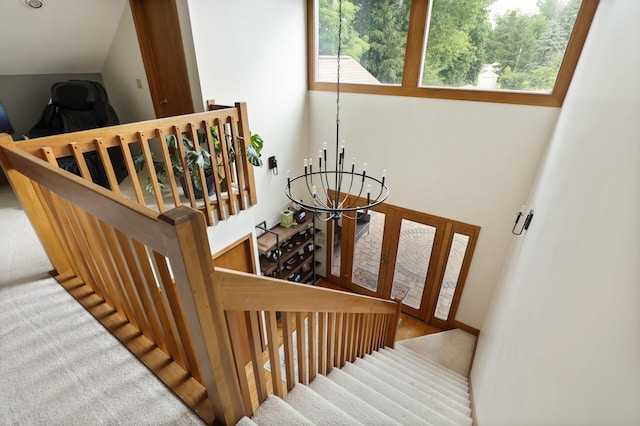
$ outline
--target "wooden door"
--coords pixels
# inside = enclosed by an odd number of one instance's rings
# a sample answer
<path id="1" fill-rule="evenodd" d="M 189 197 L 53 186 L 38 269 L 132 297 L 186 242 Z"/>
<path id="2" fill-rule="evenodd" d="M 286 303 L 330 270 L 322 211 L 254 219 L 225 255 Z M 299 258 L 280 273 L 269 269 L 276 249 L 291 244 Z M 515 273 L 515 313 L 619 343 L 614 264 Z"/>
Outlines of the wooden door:
<path id="1" fill-rule="evenodd" d="M 403 299 L 402 311 L 441 328 L 450 328 L 453 323 L 479 231 L 478 227 L 419 212 L 384 204 L 368 212 L 358 220 L 331 221 L 328 227 L 329 242 L 327 278 L 333 282 L 361 294 L 388 299 Z"/>
<path id="2" fill-rule="evenodd" d="M 130 0 L 134 20 L 155 112 L 157 118 L 185 114 L 194 112 L 193 102 L 187 68 L 177 9 L 175 0 Z"/>

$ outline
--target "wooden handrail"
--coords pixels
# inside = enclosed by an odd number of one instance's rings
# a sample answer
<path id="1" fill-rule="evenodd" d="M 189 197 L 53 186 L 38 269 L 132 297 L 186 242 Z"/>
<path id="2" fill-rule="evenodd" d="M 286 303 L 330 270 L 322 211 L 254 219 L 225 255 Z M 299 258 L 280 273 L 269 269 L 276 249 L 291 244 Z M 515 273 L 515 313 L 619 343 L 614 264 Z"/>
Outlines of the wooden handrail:
<path id="1" fill-rule="evenodd" d="M 221 301 L 224 310 L 253 310 L 303 312 L 326 312 L 359 313 L 367 312 L 385 314 L 394 314 L 397 309 L 397 304 L 391 301 L 334 290 L 301 284 L 220 268 L 216 268 L 216 280 L 221 288 Z"/>
<path id="2" fill-rule="evenodd" d="M 8 135 L 0 135 L 0 164 L 30 219 L 55 269 L 56 279 L 127 347 L 206 421 L 234 424 L 244 415 L 250 416 L 270 392 L 283 397 L 297 382 L 308 383 L 318 374 L 328 374 L 331 370 L 386 345 L 393 347 L 400 309 L 399 303 L 221 269 L 214 269 L 206 229 L 205 216 L 210 219 L 214 210 L 204 206 L 196 210 L 176 202 L 176 207 L 168 209 L 161 198 L 154 198 L 158 212 L 146 207 L 139 182 L 134 184 L 137 201 L 124 197 L 110 162 L 109 147 L 127 147 L 132 141 L 142 144 L 141 152 L 151 164 L 150 143 L 145 134 L 154 133 L 161 139 L 167 134 L 195 133 L 194 121 L 200 120 L 206 130 L 210 124 L 240 126 L 242 130 L 231 130 L 242 137 L 236 151 L 236 160 L 249 136 L 246 122 L 230 123 L 227 119 L 235 113 L 221 106 L 211 112 L 61 135 L 15 143 Z M 110 190 L 93 183 L 84 153 L 96 151 L 106 169 Z M 225 176 L 239 184 L 253 180 L 251 167 L 223 171 Z M 62 170 L 57 166 L 59 156 L 71 156 L 76 160 L 81 177 Z M 132 155 L 128 148 L 123 150 L 126 166 L 132 171 Z M 236 204 L 229 196 L 227 209 L 233 212 Z M 234 110 L 245 116 L 247 111 L 238 104 Z M 270 361 L 271 373 L 264 372 L 265 361 Z M 165 145 L 161 155 L 166 160 L 170 155 Z M 220 197 L 215 211 L 219 212 L 224 199 Z M 247 346 L 249 350 L 249 364 L 243 351 Z M 251 205 L 252 196 L 245 194 L 246 201 Z"/>
<path id="3" fill-rule="evenodd" d="M 214 105 L 210 111 L 55 135 L 16 142 L 20 150 L 56 164 L 60 158 L 73 157 L 82 176 L 88 180 L 95 179 L 85 158 L 87 153 L 96 153 L 100 163 L 98 168 L 103 171 L 110 189 L 157 211 L 163 212 L 170 208 L 184 204 L 203 211 L 210 226 L 258 203 L 252 164 L 248 161 L 245 145 L 250 139 L 247 109 L 246 103 L 236 103 L 234 107 Z M 192 172 L 188 167 L 182 142 L 183 134 L 193 141 L 198 141 L 197 131 L 206 135 L 204 146 L 211 155 L 213 173 L 209 184 L 202 167 Z M 180 164 L 185 174 L 184 184 L 187 193 L 183 193 L 174 174 L 171 159 L 171 152 L 165 143 L 168 137 L 175 137 L 180 158 Z M 202 187 L 202 200 L 195 199 L 192 174 L 196 174 Z M 137 173 L 134 166 L 134 157 L 139 155 L 144 158 L 144 171 Z M 165 190 L 161 189 L 158 183 L 158 168 L 166 169 Z M 147 192 L 144 188 L 147 176 L 154 193 Z M 219 139 L 214 141 L 209 131 L 214 128 Z M 197 142 L 192 149 L 197 151 L 202 148 Z M 123 180 L 117 180 L 124 173 L 129 175 Z M 231 151 L 235 153 L 234 158 L 228 155 Z M 118 164 L 113 163 L 113 158 L 118 158 Z"/>
<path id="4" fill-rule="evenodd" d="M 231 346 L 218 296 L 213 284 L 214 270 L 203 214 L 186 206 L 180 206 L 160 214 L 20 150 L 10 139 L 0 137 L 0 162 L 42 241 L 49 241 L 44 249 L 59 248 L 61 261 L 49 254 L 57 271 L 56 279 L 108 329 L 206 421 L 235 424 L 244 414 Z"/>
<path id="5" fill-rule="evenodd" d="M 215 280 L 227 321 L 246 416 L 252 415 L 257 406 L 266 399 L 269 392 L 282 397 L 298 382 L 308 384 L 318 374 L 327 374 L 335 367 L 340 367 L 384 346 L 393 346 L 401 307 L 399 300 L 395 302 L 253 275 L 216 267 Z M 240 348 L 249 346 L 251 361 L 247 364 Z M 245 323 L 238 322 L 238 312 L 244 313 Z M 263 364 L 268 361 L 271 367 L 270 372 L 266 374 Z M 248 345 L 243 345 L 240 335 L 248 336 Z M 240 333 L 240 327 L 245 327 L 244 332 Z"/>

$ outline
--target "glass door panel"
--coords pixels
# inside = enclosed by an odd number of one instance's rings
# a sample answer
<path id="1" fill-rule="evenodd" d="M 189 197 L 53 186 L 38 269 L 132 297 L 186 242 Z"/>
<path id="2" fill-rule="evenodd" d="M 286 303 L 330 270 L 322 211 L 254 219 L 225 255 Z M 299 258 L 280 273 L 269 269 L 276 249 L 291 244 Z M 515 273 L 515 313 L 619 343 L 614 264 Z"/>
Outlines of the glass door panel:
<path id="1" fill-rule="evenodd" d="M 332 223 L 328 229 L 331 229 L 332 234 L 332 238 L 330 240 L 332 244 L 330 252 L 331 264 L 330 271 L 332 276 L 339 280 L 341 276 L 342 250 L 342 240 L 341 235 L 342 231 L 340 226 L 337 226 L 337 223 Z"/>
<path id="2" fill-rule="evenodd" d="M 459 233 L 454 233 L 452 241 L 451 248 L 449 252 L 443 280 L 441 286 L 434 316 L 439 319 L 447 322 L 453 299 L 459 279 L 463 263 L 469 242 L 470 237 Z"/>
<path id="3" fill-rule="evenodd" d="M 430 261 L 436 233 L 436 227 L 402 218 L 396 258 L 391 297 L 396 298 L 403 298 L 403 304 L 417 310 L 421 308 Z"/>
<path id="4" fill-rule="evenodd" d="M 377 211 L 370 211 L 360 219 L 356 221 L 355 229 L 353 257 L 351 276 L 351 280 L 353 284 L 366 289 L 377 294 L 380 272 L 380 264 L 382 252 L 382 246 L 385 223 L 385 214 Z"/>

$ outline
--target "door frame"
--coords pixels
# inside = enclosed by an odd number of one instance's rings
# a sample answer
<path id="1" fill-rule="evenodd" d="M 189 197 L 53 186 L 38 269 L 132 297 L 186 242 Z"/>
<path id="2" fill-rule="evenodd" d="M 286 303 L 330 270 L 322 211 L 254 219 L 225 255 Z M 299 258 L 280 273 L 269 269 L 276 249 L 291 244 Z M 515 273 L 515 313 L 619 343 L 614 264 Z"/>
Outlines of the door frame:
<path id="1" fill-rule="evenodd" d="M 153 0 L 129 0 L 141 54 L 149 87 L 156 118 L 185 114 L 194 112 L 193 98 L 186 60 L 177 5 L 175 0 Z M 162 19 L 170 24 L 165 25 L 162 32 L 163 40 L 159 42 L 153 38 L 154 36 L 150 29 L 155 23 L 152 15 L 158 11 L 162 7 Z M 174 102 L 176 97 L 166 93 L 176 90 L 180 91 L 178 110 L 168 103 Z M 171 76 L 168 82 L 160 76 Z M 162 46 L 162 49 L 154 49 L 154 46 Z"/>
<path id="2" fill-rule="evenodd" d="M 402 221 L 404 219 L 423 224 L 436 228 L 421 303 L 418 309 L 402 304 L 402 311 L 437 327 L 444 329 L 454 328 L 455 318 L 481 228 L 477 226 L 385 203 L 370 209 L 385 214 L 385 219 L 378 277 L 379 281 L 377 291 L 373 291 L 351 282 L 355 242 L 355 220 L 342 220 L 340 277 L 332 274 L 332 259 L 334 247 L 334 221 L 328 221 L 327 226 L 326 280 L 352 291 L 369 296 L 389 299 L 392 292 Z M 461 234 L 469 237 L 447 320 L 442 320 L 435 317 L 438 300 L 455 234 Z"/>

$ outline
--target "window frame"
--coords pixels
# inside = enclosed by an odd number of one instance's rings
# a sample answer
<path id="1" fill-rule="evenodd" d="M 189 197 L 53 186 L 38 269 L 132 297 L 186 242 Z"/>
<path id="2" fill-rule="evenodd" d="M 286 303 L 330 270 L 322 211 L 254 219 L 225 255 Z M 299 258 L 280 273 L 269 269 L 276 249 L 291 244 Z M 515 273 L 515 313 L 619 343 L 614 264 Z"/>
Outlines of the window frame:
<path id="1" fill-rule="evenodd" d="M 552 93 L 536 93 L 523 91 L 501 90 L 481 90 L 435 87 L 420 87 L 420 72 L 423 52 L 427 35 L 426 28 L 430 0 L 411 0 L 409 24 L 402 82 L 401 85 L 378 85 L 347 83 L 340 82 L 340 92 L 385 95 L 501 103 L 540 106 L 561 107 L 564 101 L 597 8 L 600 0 L 583 0 L 576 19 Z M 314 91 L 336 91 L 336 83 L 316 81 L 316 61 L 318 49 L 318 41 L 316 37 L 317 10 L 318 0 L 307 0 L 307 46 L 308 68 L 308 89 Z"/>

